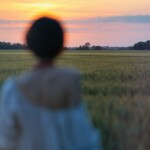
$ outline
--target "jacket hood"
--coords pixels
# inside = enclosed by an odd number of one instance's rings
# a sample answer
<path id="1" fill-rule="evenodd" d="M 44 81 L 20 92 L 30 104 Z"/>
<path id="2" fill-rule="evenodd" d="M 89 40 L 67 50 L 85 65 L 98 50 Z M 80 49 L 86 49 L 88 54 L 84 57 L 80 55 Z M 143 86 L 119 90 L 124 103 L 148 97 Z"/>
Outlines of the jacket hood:
<path id="1" fill-rule="evenodd" d="M 50 68 L 52 69 L 45 69 L 33 70 L 26 73 L 18 77 L 17 82 L 18 85 L 25 97 L 32 102 L 36 104 L 52 108 L 63 108 L 77 105 L 79 103 L 80 95 L 79 88 L 79 84 L 75 81 L 75 77 L 74 79 L 76 73 L 72 73 L 74 72 L 62 69 Z"/>

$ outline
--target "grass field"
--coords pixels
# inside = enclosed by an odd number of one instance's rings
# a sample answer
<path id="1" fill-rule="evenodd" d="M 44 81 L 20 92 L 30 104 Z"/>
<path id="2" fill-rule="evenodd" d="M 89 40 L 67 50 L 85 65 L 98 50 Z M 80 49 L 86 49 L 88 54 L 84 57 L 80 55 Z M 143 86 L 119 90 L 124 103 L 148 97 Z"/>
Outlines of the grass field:
<path id="1" fill-rule="evenodd" d="M 150 135 L 150 51 L 73 51 L 71 52 L 65 52 L 65 54 L 59 57 L 56 62 L 58 66 L 77 67 L 81 71 L 82 75 L 82 80 L 83 100 L 86 101 L 89 111 L 95 126 L 99 129 L 102 135 L 102 141 L 104 150 L 150 150 L 150 141 L 149 143 Z M 7 77 L 19 74 L 23 71 L 30 69 L 33 65 L 35 61 L 31 55 L 24 51 L 0 51 L 0 83 L 2 83 Z"/>

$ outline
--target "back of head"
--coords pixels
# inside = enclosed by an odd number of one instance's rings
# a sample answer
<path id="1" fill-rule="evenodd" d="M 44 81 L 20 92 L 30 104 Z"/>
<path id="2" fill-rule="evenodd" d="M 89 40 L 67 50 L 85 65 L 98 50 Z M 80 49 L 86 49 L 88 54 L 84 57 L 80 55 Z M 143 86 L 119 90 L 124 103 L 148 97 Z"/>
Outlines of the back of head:
<path id="1" fill-rule="evenodd" d="M 28 31 L 26 37 L 27 44 L 28 46 L 36 56 L 40 59 L 47 60 L 51 60 L 57 56 L 60 52 L 61 51 L 63 46 L 64 36 L 63 30 L 59 22 L 56 20 L 52 18 L 46 17 L 42 17 L 38 19 L 34 21 L 34 22 Z"/>

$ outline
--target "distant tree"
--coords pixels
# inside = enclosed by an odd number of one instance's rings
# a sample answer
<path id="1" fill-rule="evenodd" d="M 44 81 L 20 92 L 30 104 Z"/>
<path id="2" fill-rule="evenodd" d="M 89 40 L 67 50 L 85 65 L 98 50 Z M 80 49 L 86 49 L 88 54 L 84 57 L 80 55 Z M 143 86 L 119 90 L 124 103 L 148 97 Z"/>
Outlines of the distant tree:
<path id="1" fill-rule="evenodd" d="M 90 43 L 88 42 L 84 44 L 84 46 L 90 48 Z"/>
<path id="2" fill-rule="evenodd" d="M 150 50 L 150 41 L 149 40 L 145 42 L 141 42 L 141 41 L 135 44 L 134 43 L 133 49 L 136 50 Z"/>
<path id="3" fill-rule="evenodd" d="M 90 48 L 90 43 L 88 42 L 83 45 L 81 45 L 76 49 L 81 50 L 89 50 Z"/>
<path id="4" fill-rule="evenodd" d="M 96 46 L 94 45 L 90 48 L 93 50 L 101 50 L 104 49 L 100 46 Z"/>
<path id="5" fill-rule="evenodd" d="M 75 49 L 80 50 L 89 50 L 90 48 L 89 44 L 85 43 L 84 45 L 81 45 L 77 48 Z"/>
<path id="6" fill-rule="evenodd" d="M 67 47 L 63 47 L 64 50 L 68 50 L 68 48 Z"/>

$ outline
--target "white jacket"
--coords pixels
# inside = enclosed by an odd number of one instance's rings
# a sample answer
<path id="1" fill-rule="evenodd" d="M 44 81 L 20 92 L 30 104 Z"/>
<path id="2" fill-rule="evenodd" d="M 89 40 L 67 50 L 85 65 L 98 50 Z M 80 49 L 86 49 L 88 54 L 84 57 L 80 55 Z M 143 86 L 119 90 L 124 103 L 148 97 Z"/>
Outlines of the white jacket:
<path id="1" fill-rule="evenodd" d="M 1 95 L 0 124 L 0 148 L 14 150 L 100 150 L 99 144 L 100 140 L 99 135 L 96 129 L 94 129 L 88 116 L 84 105 L 81 101 L 80 92 L 80 76 L 79 72 L 73 70 L 54 68 L 45 68 L 47 69 L 36 70 L 30 71 L 18 77 L 13 78 L 9 79 L 5 82 L 3 86 Z"/>

